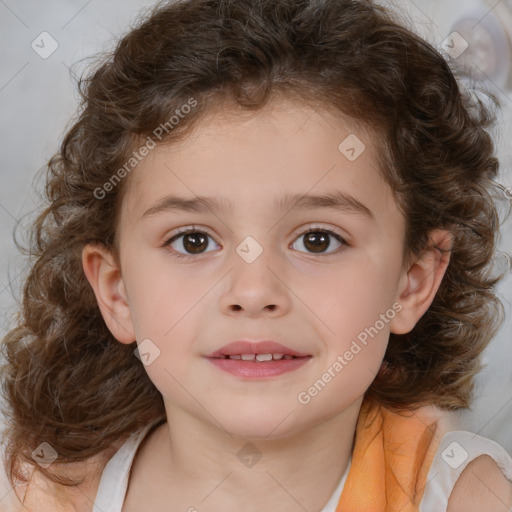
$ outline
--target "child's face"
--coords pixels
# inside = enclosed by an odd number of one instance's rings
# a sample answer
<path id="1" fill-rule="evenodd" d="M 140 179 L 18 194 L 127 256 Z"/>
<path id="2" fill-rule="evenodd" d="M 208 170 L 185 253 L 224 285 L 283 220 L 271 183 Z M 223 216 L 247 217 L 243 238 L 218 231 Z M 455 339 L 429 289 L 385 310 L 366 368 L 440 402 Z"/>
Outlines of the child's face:
<path id="1" fill-rule="evenodd" d="M 377 151 L 370 136 L 361 130 L 295 103 L 273 103 L 275 109 L 239 119 L 210 115 L 186 141 L 155 149 L 133 172 L 122 207 L 119 231 L 121 279 L 118 293 L 128 304 L 123 312 L 117 308 L 117 338 L 124 342 L 149 340 L 142 351 L 151 362 L 145 369 L 164 398 L 168 415 L 179 411 L 240 436 L 259 437 L 289 435 L 314 426 L 358 404 L 379 370 L 391 330 L 408 330 L 400 319 L 401 299 L 411 281 L 402 265 L 405 223 L 389 188 L 378 172 Z M 272 340 L 307 356 L 294 370 L 283 362 L 223 361 L 234 372 L 249 371 L 245 377 L 222 369 L 207 356 L 236 340 Z M 327 195 L 352 197 L 371 211 L 371 215 L 347 202 L 344 207 L 278 207 L 285 196 Z M 194 201 L 200 195 L 230 206 L 229 211 L 187 211 L 162 207 L 162 201 L 171 195 Z M 367 146 L 364 151 L 350 138 L 340 150 L 338 145 L 353 133 Z M 198 234 L 194 237 L 181 236 L 168 243 L 181 230 L 189 228 Z M 324 230 L 330 230 L 347 242 L 346 246 Z M 258 363 L 267 375 L 256 376 Z M 311 227 L 316 235 L 303 235 Z"/>

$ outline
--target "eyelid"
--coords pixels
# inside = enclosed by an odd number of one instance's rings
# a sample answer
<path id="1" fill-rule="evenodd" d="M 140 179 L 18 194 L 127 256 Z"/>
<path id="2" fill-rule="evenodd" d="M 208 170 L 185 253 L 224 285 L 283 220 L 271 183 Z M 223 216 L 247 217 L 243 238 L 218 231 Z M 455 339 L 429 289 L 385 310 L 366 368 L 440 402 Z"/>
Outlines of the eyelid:
<path id="1" fill-rule="evenodd" d="M 182 228 L 178 228 L 178 230 L 170 235 L 165 235 L 163 245 L 165 246 L 167 245 L 176 238 L 181 235 L 193 232 L 198 232 L 205 233 L 213 239 L 215 239 L 215 237 L 209 229 L 202 226 L 194 225 L 189 225 L 191 226 L 186 226 Z"/>
<path id="2" fill-rule="evenodd" d="M 296 237 L 300 235 L 303 235 L 309 232 L 317 230 L 321 231 L 325 231 L 331 233 L 339 238 L 346 246 L 350 245 L 347 240 L 347 236 L 338 231 L 336 228 L 318 223 L 310 223 L 307 228 L 303 227 L 300 228 L 295 231 L 293 236 Z"/>

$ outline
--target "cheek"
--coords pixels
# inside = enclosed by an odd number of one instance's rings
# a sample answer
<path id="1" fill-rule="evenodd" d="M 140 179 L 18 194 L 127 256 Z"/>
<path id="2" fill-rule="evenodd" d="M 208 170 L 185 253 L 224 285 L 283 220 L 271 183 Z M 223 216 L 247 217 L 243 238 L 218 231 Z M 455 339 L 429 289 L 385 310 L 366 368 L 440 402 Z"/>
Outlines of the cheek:
<path id="1" fill-rule="evenodd" d="M 342 397 L 348 403 L 363 394 L 377 375 L 383 360 L 389 339 L 390 323 L 401 306 L 394 303 L 396 281 L 399 271 L 397 265 L 383 255 L 359 254 L 357 258 L 347 259 L 331 277 L 323 280 L 324 287 L 315 287 L 312 296 L 312 311 L 323 321 L 318 324 L 325 351 L 325 356 L 321 366 L 323 373 L 314 376 L 310 383 L 312 393 L 318 393 L 324 385 L 329 391 L 323 392 L 318 404 L 330 408 L 332 404 L 337 404 L 336 397 Z"/>
<path id="2" fill-rule="evenodd" d="M 190 397 L 184 387 L 188 389 L 197 385 L 201 386 L 201 374 L 197 371 L 201 363 L 200 354 L 194 342 L 197 325 L 199 320 L 194 311 L 184 315 L 179 312 L 160 318 L 155 310 L 146 312 L 146 318 L 139 323 L 140 330 L 137 337 L 140 353 L 145 343 L 148 354 L 149 364 L 145 364 L 145 369 L 150 379 L 164 397 L 171 398 L 178 403 L 189 403 Z M 144 358 L 140 359 L 144 362 Z"/>
<path id="3" fill-rule="evenodd" d="M 198 308 L 200 300 L 208 291 L 211 285 L 203 279 L 196 277 L 193 270 L 171 271 L 173 265 L 160 255 L 156 258 L 150 259 L 143 253 L 139 254 L 135 252 L 126 265 L 126 275 L 129 276 L 127 286 L 131 316 L 138 339 L 145 337 L 153 337 L 164 340 L 169 336 L 180 322 Z"/>
<path id="4" fill-rule="evenodd" d="M 351 258 L 347 258 L 337 267 L 330 270 L 329 274 L 316 281 L 314 287 L 304 281 L 304 294 L 309 286 L 308 305 L 313 313 L 322 320 L 325 327 L 324 332 L 330 338 L 339 339 L 341 343 L 349 339 L 354 339 L 360 334 L 377 323 L 377 330 L 385 332 L 389 327 L 388 319 L 396 314 L 393 306 L 399 272 L 397 265 L 391 264 L 387 265 L 384 258 L 376 255 L 359 253 Z"/>

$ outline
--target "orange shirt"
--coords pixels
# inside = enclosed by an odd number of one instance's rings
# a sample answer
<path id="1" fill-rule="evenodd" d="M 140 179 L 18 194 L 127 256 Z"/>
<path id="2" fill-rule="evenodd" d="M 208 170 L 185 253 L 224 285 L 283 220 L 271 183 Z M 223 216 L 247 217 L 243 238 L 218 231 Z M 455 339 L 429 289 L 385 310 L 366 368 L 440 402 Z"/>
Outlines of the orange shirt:
<path id="1" fill-rule="evenodd" d="M 376 403 L 366 399 L 362 405 L 358 420 L 350 470 L 336 510 L 338 512 L 418 512 L 425 485 L 428 472 L 442 436 L 440 424 L 430 413 L 431 408 L 424 407 L 414 411 L 395 413 Z"/>

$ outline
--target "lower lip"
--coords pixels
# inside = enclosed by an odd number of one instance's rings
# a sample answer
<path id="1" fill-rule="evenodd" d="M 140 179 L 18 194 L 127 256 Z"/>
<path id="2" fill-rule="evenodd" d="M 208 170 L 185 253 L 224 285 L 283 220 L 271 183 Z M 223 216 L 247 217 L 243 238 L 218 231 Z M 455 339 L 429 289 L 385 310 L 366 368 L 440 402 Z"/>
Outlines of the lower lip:
<path id="1" fill-rule="evenodd" d="M 307 357 L 300 357 L 292 359 L 284 359 L 272 361 L 265 361 L 259 362 L 225 358 L 206 358 L 220 369 L 238 377 L 251 378 L 257 379 L 260 378 L 266 378 L 280 375 L 297 369 L 307 363 L 311 359 L 311 355 Z"/>

